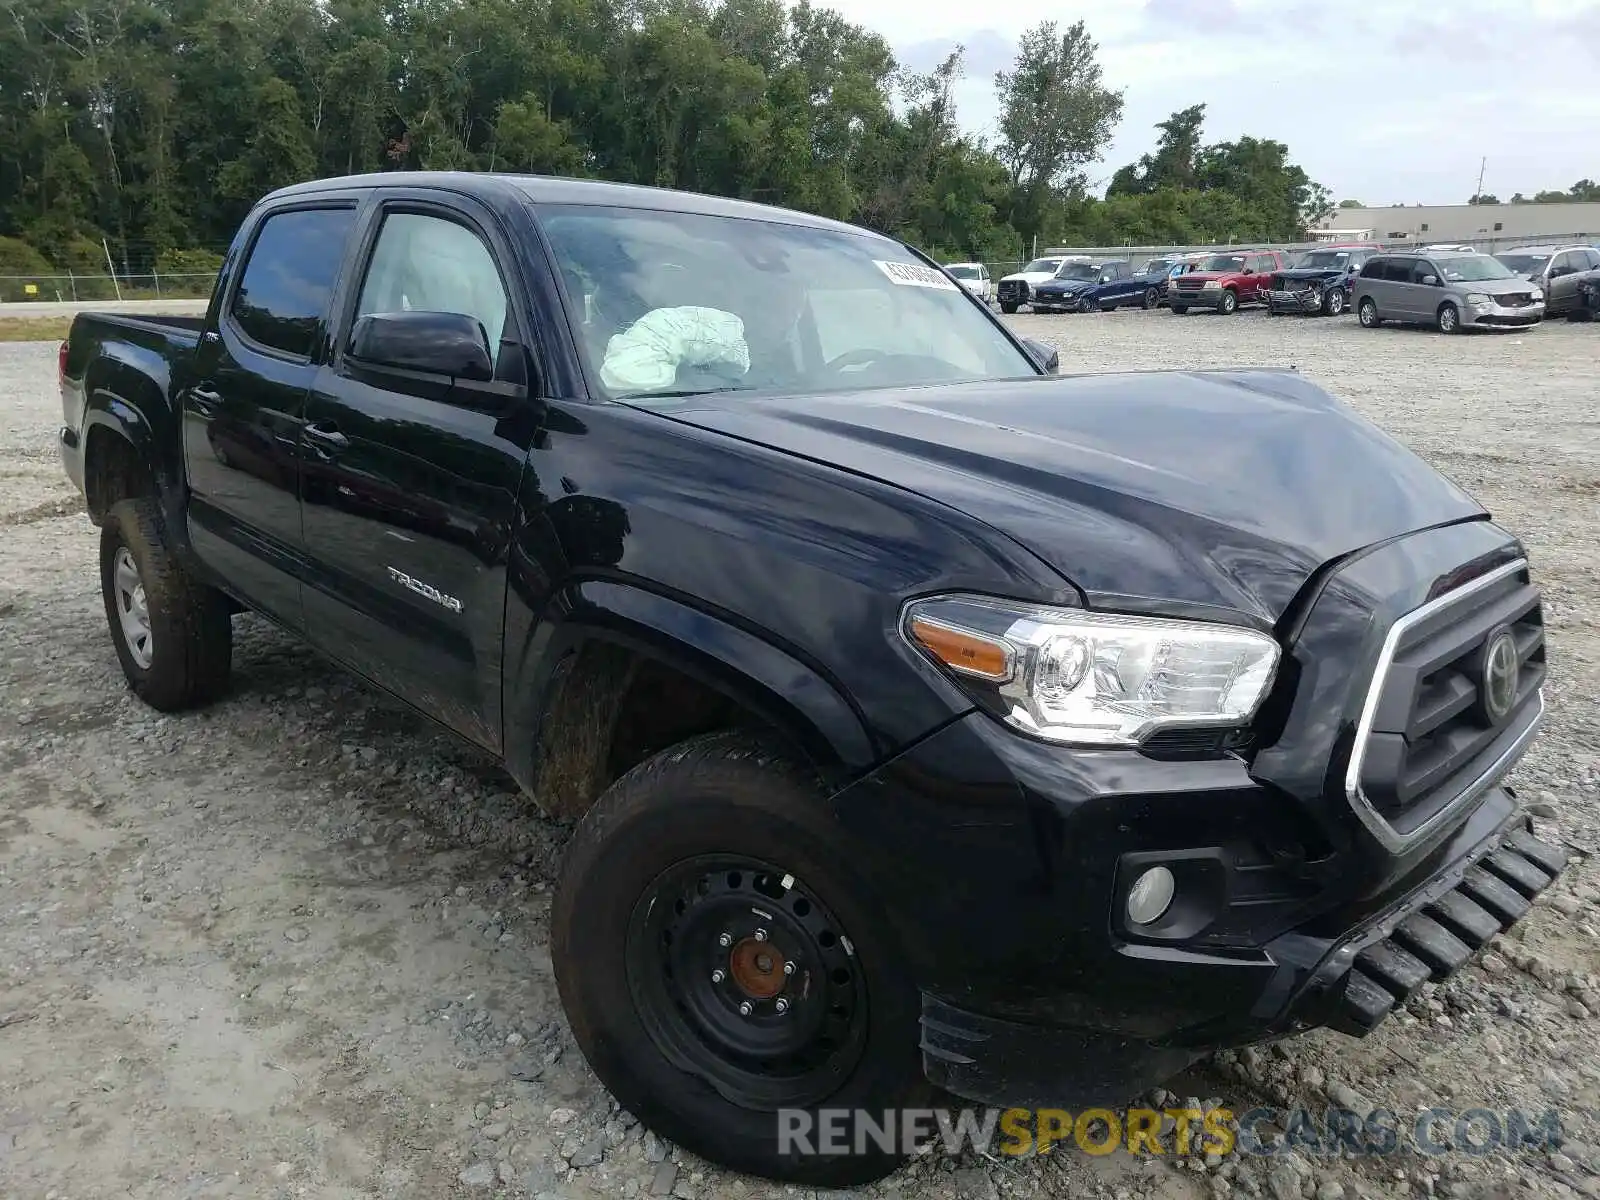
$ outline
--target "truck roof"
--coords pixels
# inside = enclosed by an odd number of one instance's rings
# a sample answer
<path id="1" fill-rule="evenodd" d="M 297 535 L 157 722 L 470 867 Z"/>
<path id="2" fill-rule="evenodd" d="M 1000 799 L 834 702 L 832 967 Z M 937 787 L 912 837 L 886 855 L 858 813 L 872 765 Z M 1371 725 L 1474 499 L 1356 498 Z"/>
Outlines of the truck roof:
<path id="1" fill-rule="evenodd" d="M 520 198 L 543 204 L 575 204 L 604 205 L 772 221 L 890 239 L 879 233 L 843 222 L 789 209 L 687 191 L 586 179 L 482 172 L 446 171 L 376 172 L 308 181 L 273 191 L 266 200 L 351 188 L 402 187 L 436 188 L 503 202 Z"/>

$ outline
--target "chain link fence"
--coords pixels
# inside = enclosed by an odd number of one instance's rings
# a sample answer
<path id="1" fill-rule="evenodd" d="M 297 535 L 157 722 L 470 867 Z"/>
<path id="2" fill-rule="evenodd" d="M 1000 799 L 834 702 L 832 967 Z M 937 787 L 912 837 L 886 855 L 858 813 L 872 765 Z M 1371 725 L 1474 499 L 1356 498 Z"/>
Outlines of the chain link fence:
<path id="1" fill-rule="evenodd" d="M 121 301 L 135 299 L 204 299 L 210 296 L 215 277 L 214 273 L 194 274 L 166 274 L 154 272 L 142 274 L 82 274 L 70 272 L 56 275 L 0 276 L 0 304 L 8 302 L 52 302 Z"/>

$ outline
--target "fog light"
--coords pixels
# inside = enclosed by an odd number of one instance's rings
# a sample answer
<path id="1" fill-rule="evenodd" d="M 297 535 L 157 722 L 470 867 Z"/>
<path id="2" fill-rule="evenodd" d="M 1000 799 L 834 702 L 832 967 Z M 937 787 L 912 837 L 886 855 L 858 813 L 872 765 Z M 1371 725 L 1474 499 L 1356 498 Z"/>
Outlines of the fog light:
<path id="1" fill-rule="evenodd" d="M 1167 911 L 1175 892 L 1175 883 L 1173 873 L 1165 866 L 1156 866 L 1141 874 L 1128 892 L 1126 908 L 1130 921 L 1137 925 L 1147 925 L 1157 920 Z"/>

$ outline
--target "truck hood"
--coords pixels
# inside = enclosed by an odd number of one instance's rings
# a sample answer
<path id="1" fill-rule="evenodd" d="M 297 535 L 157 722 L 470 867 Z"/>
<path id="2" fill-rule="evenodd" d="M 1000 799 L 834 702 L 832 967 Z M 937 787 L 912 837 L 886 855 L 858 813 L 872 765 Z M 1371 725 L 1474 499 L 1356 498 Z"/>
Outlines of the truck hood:
<path id="1" fill-rule="evenodd" d="M 1202 284 L 1207 281 L 1215 280 L 1219 281 L 1236 279 L 1240 277 L 1240 272 L 1190 272 L 1179 276 L 1175 282 Z"/>
<path id="2" fill-rule="evenodd" d="M 1239 370 L 1195 373 L 1157 372 L 1026 379 L 754 400 L 723 393 L 697 397 L 666 416 L 894 484 L 958 509 L 1021 543 L 1082 590 L 1091 606 L 1192 612 L 1223 608 L 1265 625 L 1276 622 L 1317 567 L 1335 557 L 1418 529 L 1488 514 L 1425 462 L 1307 379 L 1290 371 Z"/>
<path id="3" fill-rule="evenodd" d="M 1031 285 L 1054 279 L 1054 273 L 1036 272 L 1026 273 L 1020 272 L 1010 274 L 1002 277 L 1000 282 L 1013 281 L 1024 281 Z"/>

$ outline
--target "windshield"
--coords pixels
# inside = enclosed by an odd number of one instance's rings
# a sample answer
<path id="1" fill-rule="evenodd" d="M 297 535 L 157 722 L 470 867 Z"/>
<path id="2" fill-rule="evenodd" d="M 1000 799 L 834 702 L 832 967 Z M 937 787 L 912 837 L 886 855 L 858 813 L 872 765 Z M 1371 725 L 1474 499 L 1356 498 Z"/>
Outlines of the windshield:
<path id="1" fill-rule="evenodd" d="M 1351 265 L 1353 256 L 1351 252 L 1346 250 L 1320 250 L 1306 252 L 1293 264 L 1297 268 L 1336 268 Z M 1359 263 L 1362 259 L 1356 258 L 1354 262 Z"/>
<path id="2" fill-rule="evenodd" d="M 1494 257 L 1486 255 L 1464 255 L 1460 257 L 1439 259 L 1437 263 L 1446 281 L 1487 281 L 1514 278 L 1515 274 Z"/>
<path id="3" fill-rule="evenodd" d="M 1022 270 L 1026 274 L 1037 273 L 1053 274 L 1062 263 L 1061 259 L 1040 258 L 1029 262 Z"/>
<path id="4" fill-rule="evenodd" d="M 945 268 L 955 278 L 967 280 L 977 280 L 980 276 L 976 267 L 964 265 L 952 265 Z"/>
<path id="5" fill-rule="evenodd" d="M 1549 254 L 1502 254 L 1493 256 L 1514 274 L 1541 274 L 1550 258 Z"/>
<path id="6" fill-rule="evenodd" d="M 1216 255 L 1206 259 L 1197 269 L 1201 271 L 1221 273 L 1240 271 L 1244 266 L 1246 258 L 1242 255 Z"/>
<path id="7" fill-rule="evenodd" d="M 1097 281 L 1101 273 L 1100 268 L 1088 263 L 1073 262 L 1062 265 L 1056 274 L 1056 278 L 1068 280 L 1078 280 Z"/>
<path id="8" fill-rule="evenodd" d="M 594 376 L 612 399 L 665 399 L 709 391 L 771 391 L 792 394 L 854 388 L 946 383 L 1037 374 L 1032 363 L 961 287 L 885 238 L 770 221 L 589 205 L 542 205 L 537 209 L 570 299 L 574 324 Z"/>
<path id="9" fill-rule="evenodd" d="M 1162 259 L 1151 259 L 1141 268 L 1140 275 L 1157 275 L 1167 273 L 1176 265 L 1172 260 Z"/>

